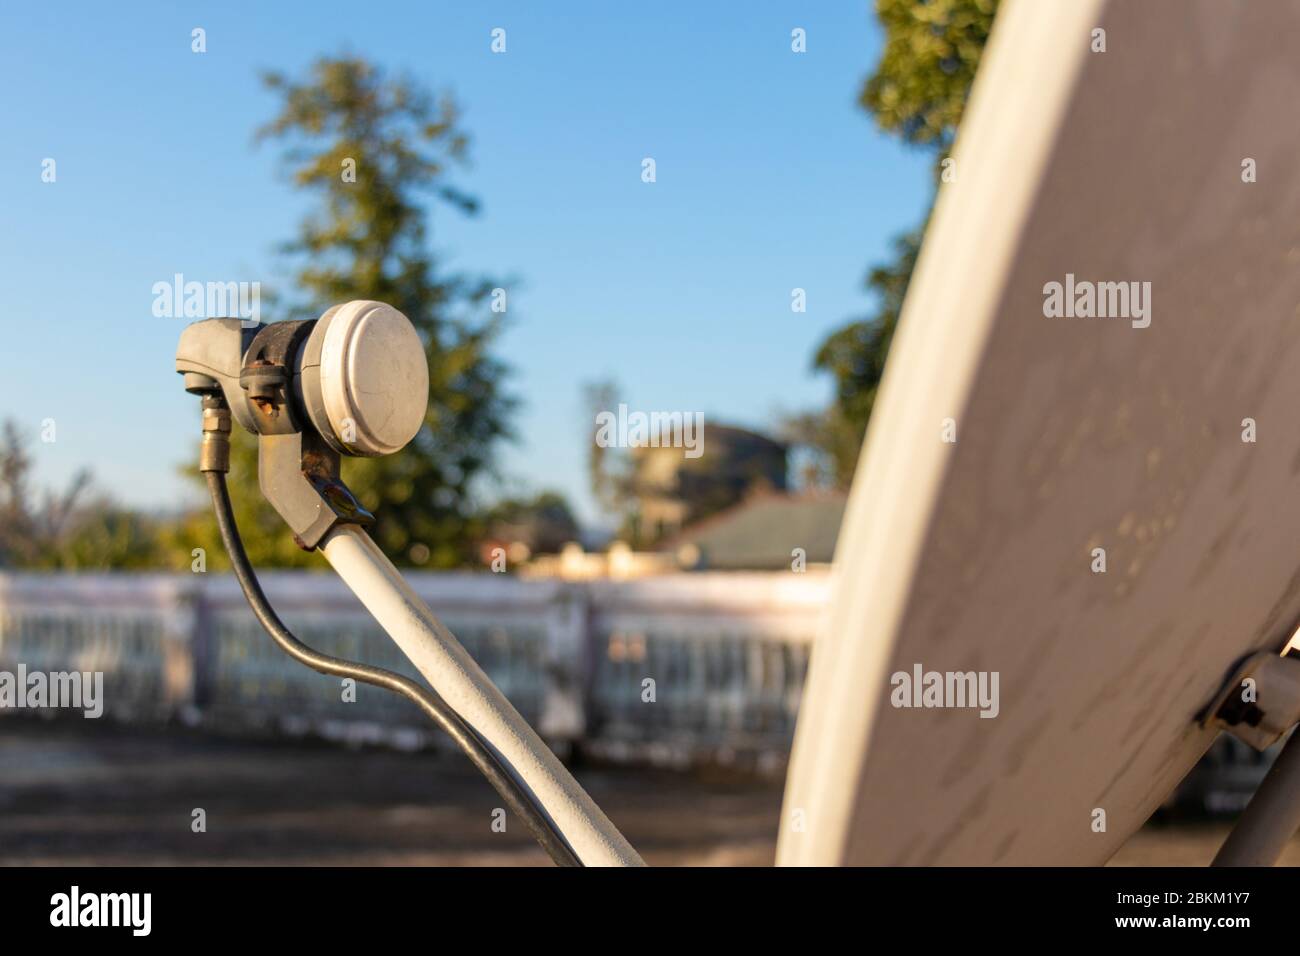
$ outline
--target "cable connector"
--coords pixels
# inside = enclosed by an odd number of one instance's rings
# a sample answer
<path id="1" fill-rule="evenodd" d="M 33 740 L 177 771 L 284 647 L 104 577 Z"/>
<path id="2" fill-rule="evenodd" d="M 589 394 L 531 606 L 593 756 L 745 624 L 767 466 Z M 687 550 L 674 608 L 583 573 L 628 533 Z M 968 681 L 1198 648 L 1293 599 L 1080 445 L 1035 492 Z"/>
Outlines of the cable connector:
<path id="1" fill-rule="evenodd" d="M 230 456 L 231 412 L 224 398 L 218 394 L 208 394 L 202 398 L 202 442 L 200 452 L 200 472 L 218 472 L 224 474 L 229 472 Z"/>

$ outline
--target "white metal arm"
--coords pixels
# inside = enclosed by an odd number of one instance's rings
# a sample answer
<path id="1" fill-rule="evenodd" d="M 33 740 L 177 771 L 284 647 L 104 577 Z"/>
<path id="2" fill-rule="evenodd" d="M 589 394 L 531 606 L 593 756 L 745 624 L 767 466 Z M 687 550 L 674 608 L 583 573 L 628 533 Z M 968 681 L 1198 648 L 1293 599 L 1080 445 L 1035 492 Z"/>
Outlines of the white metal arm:
<path id="1" fill-rule="evenodd" d="M 645 865 L 634 849 L 462 646 L 406 582 L 394 566 L 360 527 L 345 523 L 328 534 L 321 548 L 327 560 L 433 688 L 503 760 L 515 776 L 532 794 L 585 866 L 636 866 Z"/>

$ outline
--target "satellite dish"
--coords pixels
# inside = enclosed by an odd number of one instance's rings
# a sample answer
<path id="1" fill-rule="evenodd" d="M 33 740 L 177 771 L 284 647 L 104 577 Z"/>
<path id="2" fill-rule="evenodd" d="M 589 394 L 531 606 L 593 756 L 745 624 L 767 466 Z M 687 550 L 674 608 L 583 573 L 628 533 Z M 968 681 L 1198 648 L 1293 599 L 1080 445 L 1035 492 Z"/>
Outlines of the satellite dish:
<path id="1" fill-rule="evenodd" d="M 788 864 L 1100 864 L 1143 824 L 1205 751 L 1216 733 L 1197 720 L 1244 656 L 1285 646 L 1300 613 L 1300 181 L 1295 174 L 1294 104 L 1300 101 L 1300 3 L 1226 4 L 1218 0 L 1042 3 L 1004 2 L 954 151 L 956 181 L 943 185 L 904 310 L 841 532 L 830 613 L 813 655 L 787 787 L 777 862 Z M 998 673 L 998 715 L 983 718 L 975 707 L 894 707 L 894 674 Z M 1085 306 L 1082 283 L 1150 283 L 1149 296 L 1106 318 L 1056 314 L 1047 285 Z M 1097 28 L 1105 31 L 1105 52 L 1093 52 Z"/>

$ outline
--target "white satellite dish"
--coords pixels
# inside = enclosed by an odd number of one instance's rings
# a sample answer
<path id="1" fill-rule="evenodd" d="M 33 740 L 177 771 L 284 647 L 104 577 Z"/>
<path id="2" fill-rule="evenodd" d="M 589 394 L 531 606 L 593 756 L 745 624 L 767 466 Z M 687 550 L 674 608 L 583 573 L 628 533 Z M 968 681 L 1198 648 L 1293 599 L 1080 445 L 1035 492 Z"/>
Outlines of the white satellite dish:
<path id="1" fill-rule="evenodd" d="M 956 181 L 943 186 L 905 307 L 840 536 L 831 611 L 814 653 L 787 784 L 778 861 L 787 864 L 1098 864 L 1108 859 L 1170 793 L 1215 737 L 1196 720 L 1246 654 L 1282 648 L 1300 616 L 1300 183 L 1296 167 L 1295 104 L 1300 101 L 1300 2 L 1033 0 L 1003 3 L 956 147 Z M 998 716 L 982 719 L 976 709 L 894 707 L 890 675 L 926 671 L 999 673 Z M 1045 285 L 1051 283 L 1150 282 L 1147 317 L 1046 317 Z M 1092 52 L 1095 29 L 1105 30 L 1105 52 Z M 1097 548 L 1105 549 L 1106 572 L 1093 572 Z M 943 442 L 946 418 L 957 442 Z"/>

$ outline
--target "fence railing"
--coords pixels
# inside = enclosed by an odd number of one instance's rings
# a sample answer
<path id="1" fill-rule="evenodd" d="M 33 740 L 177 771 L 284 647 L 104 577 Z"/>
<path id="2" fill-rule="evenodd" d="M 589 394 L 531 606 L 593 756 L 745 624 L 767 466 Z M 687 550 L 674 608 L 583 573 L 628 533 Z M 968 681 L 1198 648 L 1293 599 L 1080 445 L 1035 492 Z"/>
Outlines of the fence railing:
<path id="1" fill-rule="evenodd" d="M 829 591 L 825 572 L 802 573 L 694 573 L 621 581 L 563 582 L 485 574 L 411 574 L 408 579 L 530 722 L 554 745 L 580 744 L 611 758 L 676 763 L 705 758 L 780 760 L 789 748 L 813 635 Z M 221 575 L 68 575 L 0 574 L 0 670 L 103 671 L 105 714 L 122 720 L 176 719 L 234 730 L 259 729 L 388 742 L 416 748 L 438 738 L 423 716 L 406 700 L 365 685 L 350 689 L 285 657 L 257 625 L 232 577 Z M 264 588 L 288 625 L 319 650 L 417 675 L 342 582 L 325 574 L 282 572 L 263 575 Z"/>

